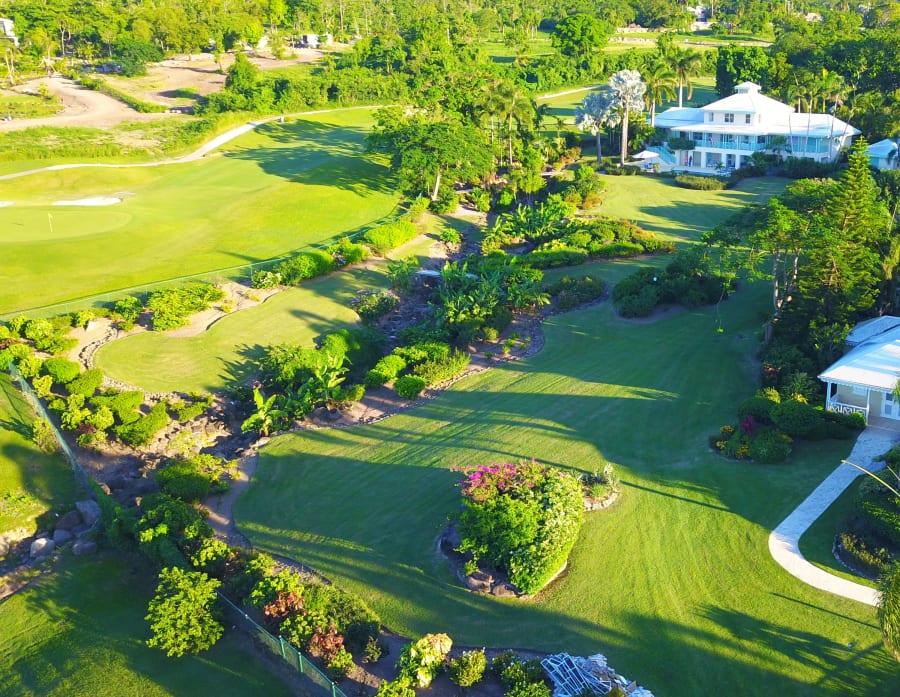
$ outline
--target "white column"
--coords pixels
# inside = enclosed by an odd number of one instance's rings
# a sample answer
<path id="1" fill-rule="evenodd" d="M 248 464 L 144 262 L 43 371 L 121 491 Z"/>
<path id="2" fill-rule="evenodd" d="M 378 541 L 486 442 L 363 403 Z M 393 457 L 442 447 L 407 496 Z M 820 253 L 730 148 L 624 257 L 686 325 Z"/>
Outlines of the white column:
<path id="1" fill-rule="evenodd" d="M 827 380 L 826 405 L 826 411 L 830 410 L 832 402 L 832 382 Z"/>

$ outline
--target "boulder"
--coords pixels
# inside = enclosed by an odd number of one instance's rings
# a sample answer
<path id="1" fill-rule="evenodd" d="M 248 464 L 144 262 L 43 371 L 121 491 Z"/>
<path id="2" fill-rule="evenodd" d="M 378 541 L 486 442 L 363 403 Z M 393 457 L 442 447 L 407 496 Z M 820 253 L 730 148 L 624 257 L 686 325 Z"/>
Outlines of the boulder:
<path id="1" fill-rule="evenodd" d="M 94 541 L 84 539 L 80 539 L 75 542 L 72 548 L 72 551 L 74 555 L 78 556 L 94 554 L 98 548 Z"/>
<path id="2" fill-rule="evenodd" d="M 82 517 L 85 524 L 92 527 L 101 517 L 101 510 L 96 501 L 90 500 L 76 502 L 76 507 Z"/>
<path id="3" fill-rule="evenodd" d="M 82 517 L 78 510 L 72 510 L 62 516 L 56 524 L 56 530 L 71 530 L 82 524 Z"/>
<path id="4" fill-rule="evenodd" d="M 4 557 L 9 554 L 11 547 L 10 543 L 5 537 L 0 537 L 0 558 Z"/>
<path id="5" fill-rule="evenodd" d="M 497 597 L 517 597 L 518 593 L 514 587 L 507 583 L 503 582 L 495 584 L 491 590 L 491 594 Z"/>
<path id="6" fill-rule="evenodd" d="M 51 539 L 44 537 L 36 538 L 31 544 L 30 549 L 30 556 L 35 558 L 37 557 L 46 556 L 52 553 L 55 548 L 55 543 Z"/>
<path id="7" fill-rule="evenodd" d="M 466 577 L 465 582 L 468 588 L 474 591 L 486 593 L 491 592 L 491 588 L 494 580 L 492 576 L 481 571 L 476 571 L 476 572 Z"/>
<path id="8" fill-rule="evenodd" d="M 71 540 L 73 538 L 73 534 L 69 530 L 58 528 L 54 531 L 52 539 L 56 546 L 60 546 Z"/>

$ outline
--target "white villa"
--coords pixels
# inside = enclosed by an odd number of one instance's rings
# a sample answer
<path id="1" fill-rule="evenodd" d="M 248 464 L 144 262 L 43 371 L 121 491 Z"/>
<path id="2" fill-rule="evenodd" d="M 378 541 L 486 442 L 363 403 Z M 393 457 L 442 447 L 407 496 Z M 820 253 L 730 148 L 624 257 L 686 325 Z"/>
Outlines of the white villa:
<path id="1" fill-rule="evenodd" d="M 796 113 L 793 107 L 761 94 L 759 85 L 747 81 L 735 86 L 735 94 L 699 108 L 670 108 L 656 116 L 655 126 L 668 131 L 668 137 L 692 140 L 695 146 L 694 150 L 676 150 L 672 168 L 695 172 L 728 171 L 746 164 L 752 154 L 759 151 L 832 162 L 860 131 L 830 114 Z"/>
<path id="2" fill-rule="evenodd" d="M 880 170 L 900 168 L 900 140 L 884 139 L 869 146 L 866 151 L 872 166 Z"/>
<path id="3" fill-rule="evenodd" d="M 19 47 L 19 42 L 14 29 L 14 24 L 13 20 L 6 18 L 0 18 L 0 37 L 4 37 L 13 43 L 14 46 Z"/>
<path id="4" fill-rule="evenodd" d="M 900 317 L 882 316 L 860 323 L 852 330 L 847 339 L 847 344 L 850 350 L 818 376 L 827 386 L 825 409 L 843 413 L 859 412 L 865 416 L 867 423 L 900 429 L 900 400 L 894 392 L 900 378 Z"/>

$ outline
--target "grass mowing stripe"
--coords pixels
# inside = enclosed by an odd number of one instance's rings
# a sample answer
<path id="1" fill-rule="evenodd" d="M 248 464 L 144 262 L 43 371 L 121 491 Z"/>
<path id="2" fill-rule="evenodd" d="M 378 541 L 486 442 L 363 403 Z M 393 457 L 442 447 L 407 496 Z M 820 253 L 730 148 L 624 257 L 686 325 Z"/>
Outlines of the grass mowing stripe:
<path id="1" fill-rule="evenodd" d="M 436 401 L 369 427 L 290 434 L 275 439 L 263 452 L 254 484 L 237 505 L 237 521 L 256 545 L 299 559 L 370 600 L 390 628 L 412 635 L 445 630 L 460 643 L 607 653 L 619 669 L 655 690 L 677 695 L 707 694 L 712 689 L 756 696 L 776 691 L 794 695 L 894 694 L 900 685 L 894 665 L 881 648 L 871 609 L 810 589 L 786 574 L 768 555 L 766 535 L 847 453 L 850 443 L 829 441 L 805 445 L 787 466 L 764 466 L 727 462 L 708 450 L 705 437 L 734 416 L 721 410 L 754 390 L 745 367 L 755 347 L 753 309 L 764 303 L 765 287 L 748 285 L 721 308 L 726 333 L 718 334 L 714 309 L 687 312 L 653 324 L 636 324 L 617 319 L 607 304 L 554 318 L 546 324 L 546 346 L 539 355 L 464 380 Z M 589 516 L 565 577 L 532 603 L 495 600 L 464 592 L 435 552 L 435 539 L 459 500 L 448 465 L 533 456 L 544 461 L 588 470 L 608 459 L 615 464 L 626 487 L 622 501 L 610 511 Z"/>

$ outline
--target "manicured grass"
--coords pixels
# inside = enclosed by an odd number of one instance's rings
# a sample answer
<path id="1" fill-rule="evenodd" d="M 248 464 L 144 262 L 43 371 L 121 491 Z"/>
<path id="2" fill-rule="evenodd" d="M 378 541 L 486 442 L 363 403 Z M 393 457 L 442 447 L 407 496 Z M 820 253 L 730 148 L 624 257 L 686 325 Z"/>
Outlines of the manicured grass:
<path id="1" fill-rule="evenodd" d="M 836 559 L 832 551 L 835 537 L 844 519 L 852 514 L 854 498 L 864 477 L 860 476 L 813 524 L 801 537 L 799 543 L 800 551 L 809 561 L 833 574 L 864 585 L 875 586 L 874 582 L 852 573 Z"/>
<path id="2" fill-rule="evenodd" d="M 58 98 L 53 96 L 43 97 L 36 95 L 2 95 L 0 99 L 0 118 L 10 116 L 15 119 L 28 118 L 39 118 L 53 115 L 60 111 L 61 106 Z"/>
<path id="3" fill-rule="evenodd" d="M 150 332 L 133 335 L 106 345 L 96 354 L 96 364 L 109 376 L 151 391 L 220 391 L 227 386 L 243 382 L 251 375 L 251 361 L 260 356 L 263 346 L 281 343 L 297 343 L 312 346 L 315 338 L 330 331 L 358 324 L 358 315 L 348 304 L 358 290 L 387 286 L 388 281 L 382 264 L 372 269 L 360 268 L 334 274 L 279 293 L 261 304 L 222 318 L 201 334 L 193 337 L 173 337 L 161 332 Z"/>
<path id="4" fill-rule="evenodd" d="M 75 499 L 77 489 L 73 475 L 66 461 L 61 457 L 42 453 L 31 440 L 31 425 L 35 417 L 30 407 L 14 387 L 7 374 L 0 374 L 0 533 L 24 527 L 31 535 L 47 523 L 45 518 L 71 505 Z"/>
<path id="5" fill-rule="evenodd" d="M 314 116 L 287 123 L 265 125 L 197 162 L 146 168 L 112 169 L 83 168 L 38 174 L 0 182 L 0 201 L 16 201 L 16 205 L 0 208 L 0 254 L 4 260 L 3 273 L 9 280 L 0 299 L 0 314 L 132 286 L 263 260 L 294 249 L 356 231 L 393 213 L 397 201 L 385 159 L 364 153 L 364 139 L 372 118 L 366 109 Z M 50 206 L 53 201 L 85 198 L 93 196 L 121 196 L 122 204 L 99 208 Z"/>
<path id="6" fill-rule="evenodd" d="M 769 177 L 744 180 L 734 189 L 710 192 L 677 187 L 671 179 L 637 175 L 639 176 L 602 176 L 606 186 L 599 212 L 605 215 L 630 220 L 648 229 L 674 240 L 699 239 L 700 234 L 711 229 L 750 203 L 763 203 L 769 198 L 782 192 L 789 180 Z"/>
<path id="7" fill-rule="evenodd" d="M 235 508 L 239 526 L 257 545 L 305 562 L 368 599 L 391 629 L 410 635 L 446 630 L 459 643 L 605 654 L 619 670 L 659 693 L 690 696 L 701 694 L 894 695 L 900 688 L 896 665 L 881 648 L 872 609 L 807 587 L 779 568 L 767 552 L 767 535 L 849 451 L 849 441 L 810 443 L 788 465 L 762 466 L 726 461 L 709 451 L 705 440 L 723 424 L 723 410 L 754 391 L 755 311 L 765 303 L 766 288 L 749 286 L 720 307 L 724 333 L 717 333 L 716 310 L 686 311 L 655 323 L 634 323 L 616 318 L 609 303 L 554 318 L 545 324 L 546 346 L 537 356 L 463 380 L 435 401 L 369 427 L 287 434 L 264 448 L 254 483 Z M 449 466 L 528 458 L 585 472 L 614 462 L 624 484 L 623 500 L 607 512 L 590 514 L 564 577 L 533 602 L 499 601 L 465 592 L 435 550 L 436 537 L 460 503 Z"/>
<path id="8" fill-rule="evenodd" d="M 232 696 L 283 695 L 297 694 L 249 649 L 250 638 L 227 628 L 225 636 L 211 651 L 181 658 L 167 658 L 163 652 L 144 645 L 150 634 L 144 616 L 156 585 L 155 574 L 147 568 L 130 566 L 128 561 L 95 557 L 64 559 L 58 569 L 28 589 L 3 601 L 0 613 L 0 693 L 5 695 L 74 697 L 103 695 L 150 697 L 169 695 L 215 694 Z"/>

